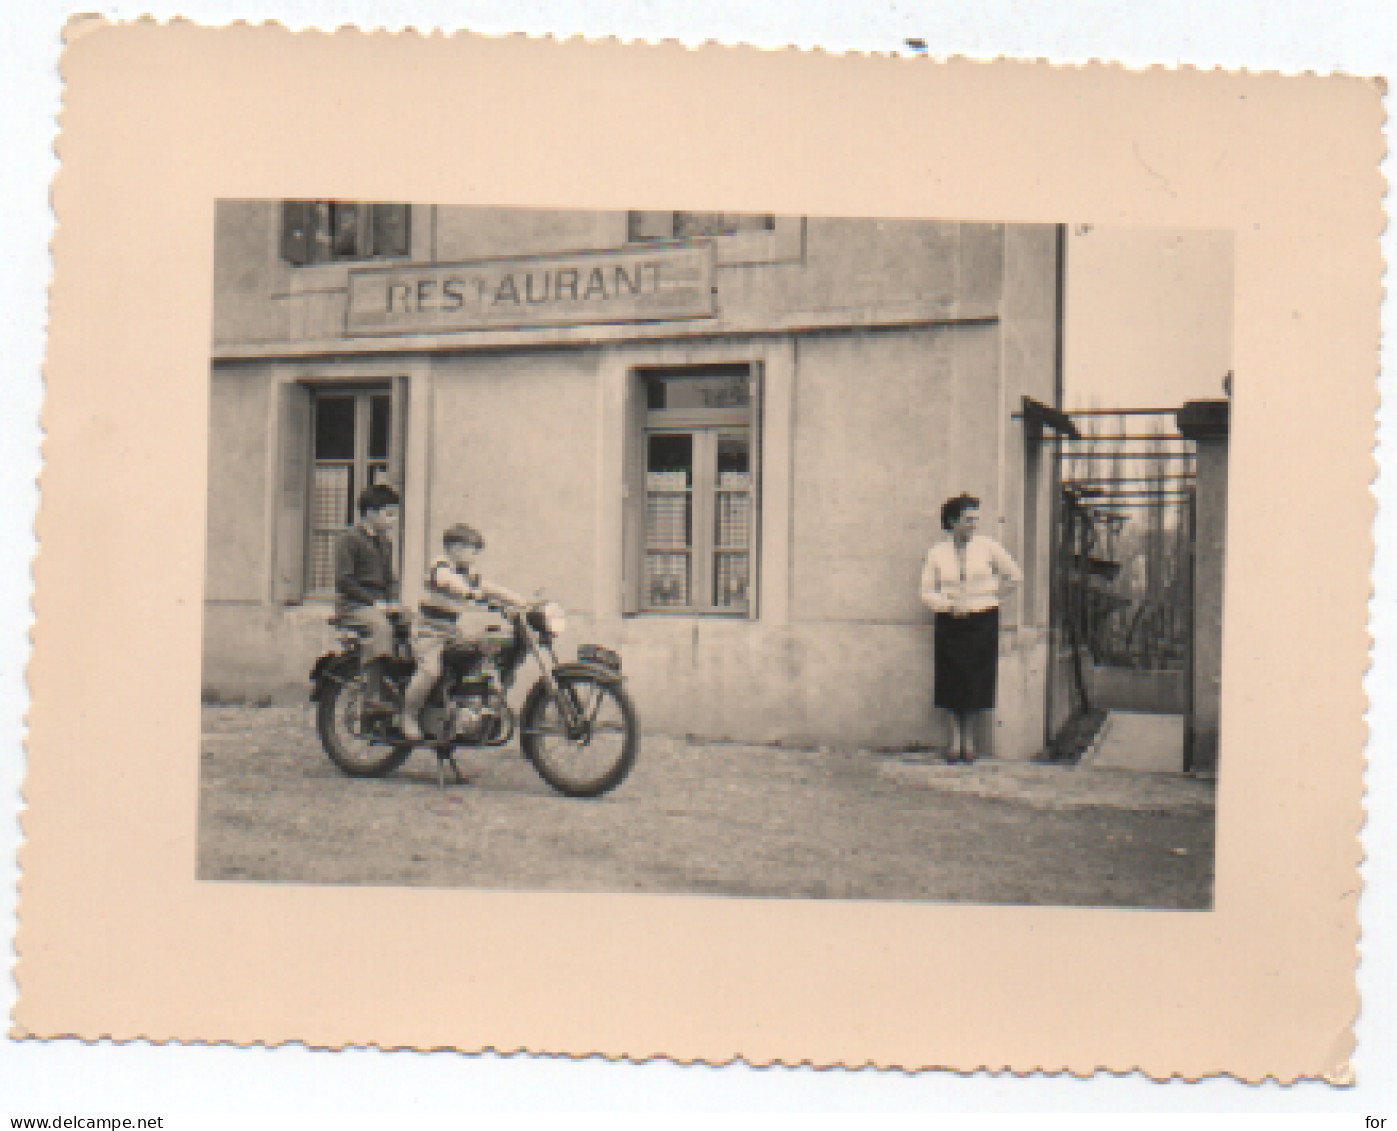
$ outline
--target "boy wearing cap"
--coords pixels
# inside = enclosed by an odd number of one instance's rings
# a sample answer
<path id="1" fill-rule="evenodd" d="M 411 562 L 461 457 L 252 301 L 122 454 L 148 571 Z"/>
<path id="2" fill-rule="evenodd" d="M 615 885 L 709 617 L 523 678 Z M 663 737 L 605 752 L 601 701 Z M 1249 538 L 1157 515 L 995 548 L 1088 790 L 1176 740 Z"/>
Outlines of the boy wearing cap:
<path id="1" fill-rule="evenodd" d="M 458 623 L 461 613 L 474 606 L 493 601 L 508 604 L 523 604 L 525 599 L 506 588 L 483 580 L 473 568 L 474 559 L 484 548 L 484 540 L 478 531 L 466 524 L 455 524 L 443 533 L 444 555 L 433 562 L 428 571 L 418 619 L 414 627 L 413 645 L 416 668 L 404 694 L 404 707 L 401 729 L 405 740 L 421 742 L 420 713 L 441 673 L 443 651 L 451 642 L 468 638 Z"/>

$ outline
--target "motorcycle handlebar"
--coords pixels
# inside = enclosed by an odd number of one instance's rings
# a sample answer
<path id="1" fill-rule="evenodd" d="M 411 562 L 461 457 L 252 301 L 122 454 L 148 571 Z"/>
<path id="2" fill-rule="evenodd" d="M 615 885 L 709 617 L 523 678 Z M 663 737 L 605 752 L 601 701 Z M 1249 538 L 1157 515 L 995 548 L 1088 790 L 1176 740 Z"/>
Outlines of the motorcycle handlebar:
<path id="1" fill-rule="evenodd" d="M 496 599 L 487 599 L 482 603 L 487 610 L 509 616 L 524 616 L 531 612 L 541 608 L 549 602 L 542 599 L 517 603 Z M 414 614 L 407 606 L 401 605 L 384 606 L 383 611 L 390 621 L 403 621 L 413 619 Z"/>
<path id="2" fill-rule="evenodd" d="M 509 616 L 524 616 L 535 606 L 531 604 L 517 604 L 503 600 L 487 599 L 482 603 L 487 610 Z"/>

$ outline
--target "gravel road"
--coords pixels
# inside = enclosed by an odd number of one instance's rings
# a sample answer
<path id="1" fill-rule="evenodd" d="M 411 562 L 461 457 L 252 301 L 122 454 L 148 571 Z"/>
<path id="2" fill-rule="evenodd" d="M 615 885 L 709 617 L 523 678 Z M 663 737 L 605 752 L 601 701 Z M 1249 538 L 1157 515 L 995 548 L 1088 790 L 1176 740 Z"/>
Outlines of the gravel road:
<path id="1" fill-rule="evenodd" d="M 382 780 L 353 780 L 342 775 L 320 752 L 310 708 L 206 706 L 203 717 L 198 875 L 203 880 L 706 894 L 1054 905 L 1207 908 L 1211 902 L 1214 838 L 1213 786 L 1186 778 L 988 760 L 969 768 L 930 764 L 922 757 L 695 742 L 647 734 L 635 772 L 615 793 L 594 801 L 569 800 L 551 791 L 512 746 L 460 755 L 470 783 L 438 788 L 433 754 L 419 750 L 403 769 Z"/>

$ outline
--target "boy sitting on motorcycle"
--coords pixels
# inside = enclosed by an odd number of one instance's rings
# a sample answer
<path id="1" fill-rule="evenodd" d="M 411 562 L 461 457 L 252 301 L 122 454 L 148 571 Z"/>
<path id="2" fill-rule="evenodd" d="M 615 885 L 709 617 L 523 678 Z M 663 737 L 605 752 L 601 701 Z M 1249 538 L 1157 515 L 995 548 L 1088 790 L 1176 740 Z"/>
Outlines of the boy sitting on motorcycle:
<path id="1" fill-rule="evenodd" d="M 387 707 L 383 677 L 384 662 L 392 652 L 393 628 L 390 618 L 402 611 L 398 601 L 398 584 L 393 571 L 393 549 L 390 537 L 397 518 L 400 497 L 394 488 L 384 483 L 365 487 L 357 501 L 360 521 L 342 536 L 336 545 L 335 582 L 337 597 L 337 615 L 345 621 L 363 626 L 368 632 L 363 647 L 369 706 L 381 710 Z"/>
<path id="2" fill-rule="evenodd" d="M 405 691 L 401 733 L 410 742 L 423 741 L 419 716 L 442 671 L 442 653 L 449 644 L 470 641 L 471 635 L 459 621 L 463 612 L 490 602 L 515 605 L 524 604 L 524 599 L 507 588 L 483 580 L 473 568 L 474 559 L 484 548 L 484 540 L 478 531 L 466 524 L 455 524 L 443 533 L 444 555 L 432 562 L 427 574 L 425 591 L 413 631 L 413 649 L 416 668 Z"/>

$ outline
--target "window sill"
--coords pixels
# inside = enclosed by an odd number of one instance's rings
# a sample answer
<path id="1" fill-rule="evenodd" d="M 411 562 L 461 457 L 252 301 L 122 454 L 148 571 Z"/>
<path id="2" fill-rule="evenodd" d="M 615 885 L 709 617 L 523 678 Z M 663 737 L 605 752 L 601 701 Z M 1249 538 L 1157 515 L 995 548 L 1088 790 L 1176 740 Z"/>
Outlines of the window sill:
<path id="1" fill-rule="evenodd" d="M 756 619 L 749 611 L 734 612 L 684 609 L 642 609 L 622 615 L 631 618 L 700 619 L 705 620 L 742 621 L 752 621 Z"/>

